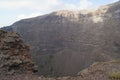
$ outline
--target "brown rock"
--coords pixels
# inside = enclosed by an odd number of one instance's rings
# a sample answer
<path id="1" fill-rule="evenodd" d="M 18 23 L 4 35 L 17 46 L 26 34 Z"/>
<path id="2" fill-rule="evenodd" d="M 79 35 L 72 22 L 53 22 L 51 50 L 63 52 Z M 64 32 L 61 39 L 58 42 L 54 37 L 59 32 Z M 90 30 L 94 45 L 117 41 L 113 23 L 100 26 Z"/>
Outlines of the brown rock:
<path id="1" fill-rule="evenodd" d="M 21 74 L 25 73 L 29 73 L 27 72 L 34 73 L 35 70 L 36 72 L 36 67 L 30 56 L 28 52 L 29 52 L 29 47 L 25 44 L 24 44 L 22 39 L 21 39 L 20 35 L 19 35 L 16 33 L 11 32 L 7 32 L 0 30 L 0 35 L 3 35 L 1 36 L 0 37 L 0 73 L 3 74 L 12 74 L 16 73 L 14 74 L 23 73 Z"/>

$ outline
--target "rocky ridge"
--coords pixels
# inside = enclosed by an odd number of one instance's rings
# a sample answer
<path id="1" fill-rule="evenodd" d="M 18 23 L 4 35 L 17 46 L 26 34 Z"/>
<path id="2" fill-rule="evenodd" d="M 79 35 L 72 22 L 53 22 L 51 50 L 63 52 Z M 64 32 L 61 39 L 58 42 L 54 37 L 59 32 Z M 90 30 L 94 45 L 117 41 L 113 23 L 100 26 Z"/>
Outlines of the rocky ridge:
<path id="1" fill-rule="evenodd" d="M 31 58 L 29 53 L 27 52 L 29 52 L 29 48 L 23 41 L 19 34 L 11 32 L 8 32 L 0 30 L 0 80 L 5 80 L 1 78 L 7 78 L 4 76 L 8 75 L 23 74 L 31 74 L 35 72 L 36 70 L 37 72 L 37 69 L 33 61 L 32 62 L 32 58 Z"/>

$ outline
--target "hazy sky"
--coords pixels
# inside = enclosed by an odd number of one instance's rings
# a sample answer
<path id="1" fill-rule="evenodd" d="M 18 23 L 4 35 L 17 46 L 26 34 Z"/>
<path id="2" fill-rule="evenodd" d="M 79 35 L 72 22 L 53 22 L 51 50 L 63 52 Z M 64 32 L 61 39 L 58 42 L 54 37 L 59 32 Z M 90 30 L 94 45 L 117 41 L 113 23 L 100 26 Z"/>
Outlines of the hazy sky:
<path id="1" fill-rule="evenodd" d="M 5 26 L 6 26 L 10 25 L 16 21 L 24 18 L 28 18 L 40 15 L 46 14 L 57 10 L 62 10 L 64 9 L 67 10 L 65 9 L 70 10 L 78 10 L 92 8 L 99 7 L 97 6 L 108 4 L 119 0 L 0 0 L 0 27 Z"/>

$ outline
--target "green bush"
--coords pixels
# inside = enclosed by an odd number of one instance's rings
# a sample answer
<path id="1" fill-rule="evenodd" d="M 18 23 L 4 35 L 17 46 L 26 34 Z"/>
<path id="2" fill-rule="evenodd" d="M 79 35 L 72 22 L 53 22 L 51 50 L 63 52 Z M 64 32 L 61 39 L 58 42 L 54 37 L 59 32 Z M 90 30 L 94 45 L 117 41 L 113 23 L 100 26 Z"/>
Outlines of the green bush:
<path id="1" fill-rule="evenodd" d="M 120 80 L 120 72 L 115 72 L 117 73 L 113 73 L 109 74 L 109 78 L 112 80 Z"/>

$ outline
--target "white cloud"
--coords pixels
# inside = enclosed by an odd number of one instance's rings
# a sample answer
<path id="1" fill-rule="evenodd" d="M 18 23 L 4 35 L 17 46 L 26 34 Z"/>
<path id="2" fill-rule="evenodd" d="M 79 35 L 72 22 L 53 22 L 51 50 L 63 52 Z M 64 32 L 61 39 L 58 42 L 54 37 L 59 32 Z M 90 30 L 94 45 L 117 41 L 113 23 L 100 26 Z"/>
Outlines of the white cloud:
<path id="1" fill-rule="evenodd" d="M 92 3 L 88 0 L 80 0 L 78 1 L 79 5 L 73 4 L 69 3 L 71 4 L 66 3 L 65 4 L 63 0 L 63 2 L 59 0 L 20 0 L 10 1 L 6 0 L 8 1 L 4 0 L 6 1 L 0 1 L 0 8 L 14 9 L 18 9 L 23 8 L 35 10 L 47 10 L 51 9 L 49 10 L 54 9 L 62 9 L 60 8 L 65 9 L 70 9 L 68 10 L 73 9 L 85 9 L 90 7 Z"/>
<path id="2" fill-rule="evenodd" d="M 77 4 L 72 3 L 74 4 L 70 3 L 66 3 L 62 2 L 60 3 L 59 1 L 59 6 L 60 4 L 59 8 L 63 9 L 72 10 L 81 10 L 91 8 L 92 4 L 93 3 L 88 0 L 79 0 Z"/>
<path id="3" fill-rule="evenodd" d="M 119 1 L 120 0 L 114 0 L 112 1 L 111 2 L 111 3 Z"/>
<path id="4" fill-rule="evenodd" d="M 80 3 L 79 7 L 81 8 L 79 9 L 86 9 L 91 7 L 92 6 L 92 2 L 91 2 L 88 0 L 81 0 Z"/>
<path id="5" fill-rule="evenodd" d="M 37 16 L 48 13 L 59 10 L 67 9 L 68 10 L 76 10 L 85 9 L 89 8 L 92 4 L 89 0 L 78 0 L 78 3 L 77 4 L 71 3 L 65 3 L 65 1 L 59 0 L 0 0 L 0 9 L 5 11 L 6 13 L 8 9 L 10 11 L 12 12 L 8 12 L 9 14 L 9 15 L 14 13 L 16 17 L 12 16 L 12 18 L 11 16 L 12 20 L 10 19 L 7 19 L 11 17 L 9 17 L 7 18 L 6 16 L 6 21 L 5 18 L 4 19 L 5 21 L 3 22 L 5 22 L 9 20 L 10 23 L 12 23 L 16 21 L 21 19 L 34 17 Z"/>
<path id="6" fill-rule="evenodd" d="M 22 14 L 21 14 L 16 17 L 16 21 L 17 20 L 28 18 L 35 17 L 41 15 L 41 13 L 32 13 L 28 15 Z"/>
<path id="7" fill-rule="evenodd" d="M 0 8 L 12 9 L 19 8 L 23 8 L 28 6 L 32 4 L 30 1 L 0 1 Z"/>
<path id="8" fill-rule="evenodd" d="M 58 1 L 59 0 L 18 0 L 12 1 L 6 0 L 8 1 L 0 1 L 0 8 L 9 9 L 24 9 L 22 8 L 26 9 L 37 10 L 41 10 L 50 9 L 50 8 L 59 4 Z"/>

